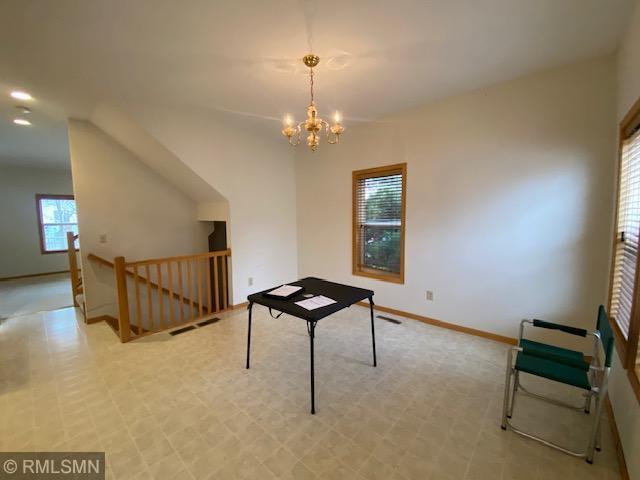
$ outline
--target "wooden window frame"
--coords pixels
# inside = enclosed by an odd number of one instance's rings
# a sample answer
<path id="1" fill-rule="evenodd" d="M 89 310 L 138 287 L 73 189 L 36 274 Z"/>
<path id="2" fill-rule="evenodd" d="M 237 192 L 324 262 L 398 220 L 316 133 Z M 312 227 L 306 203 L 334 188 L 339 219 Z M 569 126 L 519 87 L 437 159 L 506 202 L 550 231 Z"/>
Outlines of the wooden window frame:
<path id="1" fill-rule="evenodd" d="M 405 245 L 405 241 L 407 170 L 407 163 L 400 163 L 391 165 L 359 170 L 352 172 L 352 274 L 355 276 L 361 276 L 383 281 L 400 284 L 404 284 Z M 363 269 L 358 262 L 358 224 L 357 217 L 358 215 L 357 204 L 358 181 L 363 178 L 391 175 L 399 173 L 402 175 L 401 215 L 400 240 L 400 272 L 397 274 L 388 274 L 373 270 Z"/>
<path id="2" fill-rule="evenodd" d="M 41 254 L 56 254 L 68 252 L 68 249 L 58 250 L 46 250 L 45 248 L 44 227 L 40 205 L 40 201 L 43 199 L 70 200 L 75 200 L 74 195 L 62 194 L 36 194 L 35 197 L 38 226 L 40 250 Z M 75 251 L 80 251 L 77 247 Z"/>
<path id="3" fill-rule="evenodd" d="M 614 333 L 617 349 L 624 369 L 627 369 L 627 374 L 638 401 L 640 404 L 640 381 L 636 367 L 636 362 L 638 351 L 638 345 L 640 333 L 640 298 L 638 298 L 640 291 L 640 254 L 636 266 L 634 285 L 633 303 L 630 318 L 629 331 L 626 339 L 616 321 L 611 320 L 610 323 Z M 609 287 L 608 306 L 610 311 L 613 292 L 613 280 L 615 264 L 615 257 L 618 234 L 619 197 L 621 180 L 620 176 L 621 168 L 623 143 L 640 124 L 640 97 L 625 116 L 619 126 L 617 172 L 614 225 Z"/>

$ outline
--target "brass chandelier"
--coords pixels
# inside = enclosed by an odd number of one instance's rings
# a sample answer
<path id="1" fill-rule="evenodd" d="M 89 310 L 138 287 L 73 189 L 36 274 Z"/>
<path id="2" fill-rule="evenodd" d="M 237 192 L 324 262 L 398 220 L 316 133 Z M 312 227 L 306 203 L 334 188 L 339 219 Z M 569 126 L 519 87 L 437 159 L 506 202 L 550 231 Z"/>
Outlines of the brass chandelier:
<path id="1" fill-rule="evenodd" d="M 284 119 L 284 127 L 281 133 L 288 138 L 289 145 L 296 146 L 301 142 L 301 135 L 303 127 L 308 132 L 307 139 L 307 145 L 314 152 L 318 146 L 320 141 L 320 136 L 324 126 L 326 137 L 326 141 L 330 144 L 336 144 L 339 140 L 339 136 L 343 133 L 345 129 L 341 123 L 341 116 L 339 112 L 334 112 L 334 123 L 331 125 L 324 120 L 318 117 L 317 110 L 314 101 L 314 73 L 313 69 L 319 62 L 319 57 L 313 54 L 307 54 L 302 58 L 303 63 L 309 68 L 310 86 L 310 103 L 307 109 L 307 117 L 305 121 L 301 122 L 294 126 L 294 120 L 290 115 L 286 115 Z"/>

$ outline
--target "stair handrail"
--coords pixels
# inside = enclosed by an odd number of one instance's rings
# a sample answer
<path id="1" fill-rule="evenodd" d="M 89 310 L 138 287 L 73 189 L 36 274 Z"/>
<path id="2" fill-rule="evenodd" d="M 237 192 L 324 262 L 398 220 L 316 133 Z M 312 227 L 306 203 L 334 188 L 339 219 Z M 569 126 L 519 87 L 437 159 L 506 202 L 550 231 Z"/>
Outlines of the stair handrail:
<path id="1" fill-rule="evenodd" d="M 132 330 L 136 338 L 148 334 L 201 320 L 214 313 L 219 313 L 230 309 L 227 292 L 229 271 L 226 259 L 231 256 L 231 249 L 187 255 L 131 261 L 126 261 L 123 256 L 115 257 L 113 262 L 93 253 L 87 254 L 87 259 L 114 270 L 116 285 L 118 312 L 118 333 L 123 343 L 132 340 Z M 138 283 L 147 285 L 148 316 L 149 328 L 145 329 L 142 323 L 140 294 Z M 130 320 L 129 293 L 127 286 L 127 277 L 133 278 L 135 292 L 134 297 L 137 323 L 132 324 Z M 162 266 L 171 278 L 173 264 L 178 267 L 179 292 L 174 292 L 172 287 L 174 279 L 170 278 L 168 283 L 169 288 L 162 285 Z M 161 300 L 156 308 L 160 311 L 161 329 L 155 329 L 152 316 L 151 289 L 156 291 L 156 297 Z M 172 301 L 179 300 L 178 305 L 187 305 L 191 318 L 184 322 L 183 307 L 179 307 L 180 324 L 176 324 Z M 164 306 L 164 293 L 169 296 L 169 306 L 172 326 L 165 325 Z M 191 282 L 187 282 L 188 296 L 183 293 L 182 263 L 186 263 L 188 277 L 192 279 Z M 159 284 L 150 279 L 150 270 L 155 265 Z M 196 289 L 192 290 L 193 284 L 192 274 L 197 274 Z M 140 268 L 145 271 L 146 277 L 140 273 Z M 198 271 L 191 271 L 192 264 Z M 201 270 L 203 263 L 205 271 Z M 197 301 L 193 300 L 197 294 Z M 204 281 L 201 280 L 204 272 Z"/>

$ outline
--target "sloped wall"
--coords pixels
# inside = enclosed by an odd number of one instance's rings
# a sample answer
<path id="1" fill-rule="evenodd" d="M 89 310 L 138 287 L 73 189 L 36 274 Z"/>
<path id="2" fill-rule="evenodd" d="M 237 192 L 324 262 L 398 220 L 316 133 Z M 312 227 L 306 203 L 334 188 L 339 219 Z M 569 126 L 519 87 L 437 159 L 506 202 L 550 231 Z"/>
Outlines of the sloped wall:
<path id="1" fill-rule="evenodd" d="M 278 122 L 266 126 L 242 116 L 190 109 L 152 107 L 143 105 L 126 105 L 126 113 L 199 176 L 212 186 L 229 201 L 230 235 L 232 246 L 232 297 L 234 305 L 246 301 L 247 294 L 297 279 L 297 246 L 295 176 L 293 151 L 280 134 L 280 126 Z M 248 285 L 250 277 L 254 284 Z"/>
<path id="2" fill-rule="evenodd" d="M 77 203 L 83 275 L 88 316 L 92 317 L 107 314 L 115 315 L 116 309 L 113 271 L 87 260 L 87 254 L 92 253 L 110 260 L 120 255 L 130 260 L 193 254 L 208 251 L 207 236 L 211 230 L 210 226 L 197 220 L 197 204 L 190 198 L 91 123 L 72 119 L 69 123 L 69 139 L 74 188 Z M 106 243 L 101 243 L 99 237 L 105 233 L 107 238 Z"/>

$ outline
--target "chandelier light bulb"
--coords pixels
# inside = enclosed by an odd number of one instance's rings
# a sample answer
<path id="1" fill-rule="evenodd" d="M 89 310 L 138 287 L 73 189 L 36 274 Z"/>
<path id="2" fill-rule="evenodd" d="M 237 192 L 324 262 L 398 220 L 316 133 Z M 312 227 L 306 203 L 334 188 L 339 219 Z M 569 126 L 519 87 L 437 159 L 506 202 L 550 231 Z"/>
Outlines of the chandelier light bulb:
<path id="1" fill-rule="evenodd" d="M 334 117 L 334 122 L 337 124 L 341 123 L 342 117 L 341 113 L 338 111 L 337 110 L 334 114 L 333 119 Z"/>
<path id="2" fill-rule="evenodd" d="M 293 120 L 291 116 L 290 115 L 286 115 L 283 120 L 284 125 L 288 127 L 291 127 L 293 124 Z"/>

